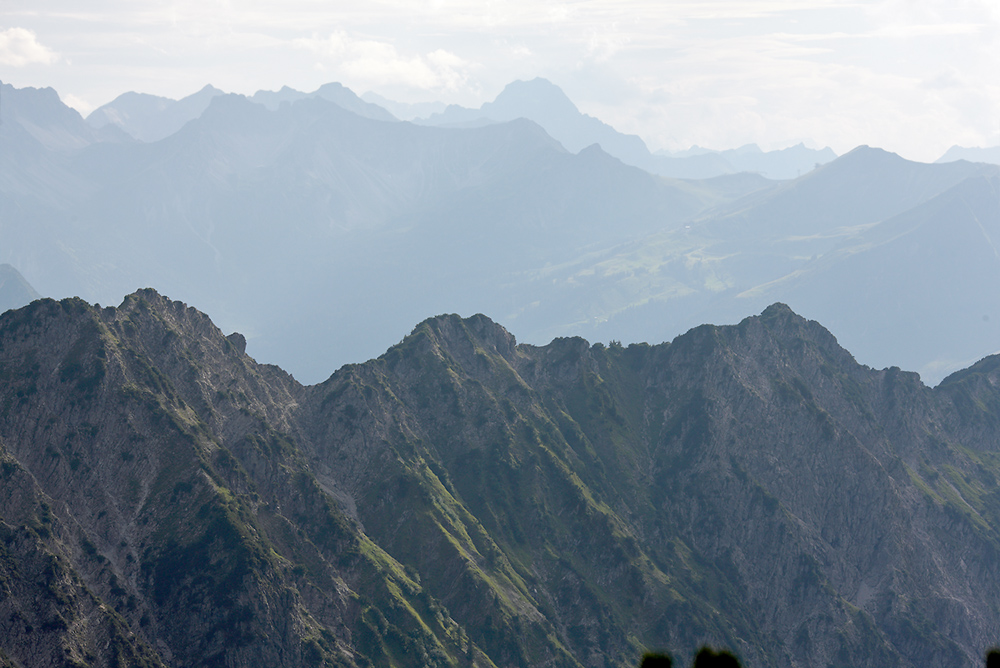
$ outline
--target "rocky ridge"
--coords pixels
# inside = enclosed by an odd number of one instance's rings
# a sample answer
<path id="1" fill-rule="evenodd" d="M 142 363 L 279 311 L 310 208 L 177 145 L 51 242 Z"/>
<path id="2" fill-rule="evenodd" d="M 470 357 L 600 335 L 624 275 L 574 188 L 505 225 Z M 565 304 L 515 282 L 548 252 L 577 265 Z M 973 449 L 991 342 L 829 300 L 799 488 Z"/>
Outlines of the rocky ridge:
<path id="1" fill-rule="evenodd" d="M 304 387 L 278 368 L 253 362 L 240 335 L 224 336 L 203 313 L 144 289 L 114 308 L 46 299 L 0 316 L 0 666 L 157 666 L 629 666 L 647 649 L 668 648 L 684 661 L 702 642 L 731 647 L 748 666 L 967 666 L 1000 637 L 998 582 L 1000 361 L 991 357 L 929 389 L 913 373 L 859 366 L 828 331 L 779 304 L 732 327 L 699 326 L 668 344 L 619 346 L 561 338 L 544 347 L 527 346 L 484 316 L 431 318 L 376 360 L 343 367 L 322 384 Z"/>

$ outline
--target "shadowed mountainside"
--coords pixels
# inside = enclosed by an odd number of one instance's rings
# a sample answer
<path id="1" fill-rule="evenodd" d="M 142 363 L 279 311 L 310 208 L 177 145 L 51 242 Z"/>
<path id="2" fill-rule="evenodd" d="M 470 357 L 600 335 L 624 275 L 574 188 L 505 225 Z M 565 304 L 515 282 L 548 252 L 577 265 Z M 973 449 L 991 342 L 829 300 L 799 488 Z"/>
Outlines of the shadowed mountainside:
<path id="1" fill-rule="evenodd" d="M 484 316 L 431 318 L 376 360 L 344 367 L 323 383 L 303 387 L 282 371 L 247 358 L 241 334 L 224 335 L 202 313 L 143 289 L 115 308 L 96 308 L 78 300 L 42 300 L 0 316 L 0 588 L 0 651 L 22 665 L 248 666 L 253 665 L 634 666 L 645 649 L 669 648 L 684 664 L 702 644 L 733 648 L 749 667 L 852 665 L 960 667 L 975 664 L 1000 633 L 1000 585 L 994 576 L 1000 556 L 1000 389 L 1000 360 L 990 357 L 930 390 L 912 373 L 860 367 L 827 330 L 778 304 L 736 326 L 696 328 L 667 345 L 592 345 L 576 337 L 528 347 Z"/>

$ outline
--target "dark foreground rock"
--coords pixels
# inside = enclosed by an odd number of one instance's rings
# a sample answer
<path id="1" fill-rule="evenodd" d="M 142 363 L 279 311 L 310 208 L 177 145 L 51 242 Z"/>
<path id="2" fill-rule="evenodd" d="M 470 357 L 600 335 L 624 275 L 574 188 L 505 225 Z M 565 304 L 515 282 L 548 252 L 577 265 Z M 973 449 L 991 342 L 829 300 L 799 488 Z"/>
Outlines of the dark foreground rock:
<path id="1" fill-rule="evenodd" d="M 826 330 L 778 304 L 734 327 L 698 327 L 669 344 L 618 346 L 561 338 L 544 347 L 524 346 L 485 316 L 431 318 L 377 360 L 344 367 L 323 383 L 305 388 L 284 372 L 246 357 L 243 336 L 223 336 L 205 315 L 144 289 L 114 308 L 98 309 L 78 300 L 41 300 L 0 319 L 0 666 L 635 666 L 645 650 L 667 649 L 685 666 L 702 644 L 731 648 L 746 666 L 969 666 L 1000 638 L 1000 389 L 1000 359 L 988 358 L 930 390 L 913 373 L 860 367 Z"/>

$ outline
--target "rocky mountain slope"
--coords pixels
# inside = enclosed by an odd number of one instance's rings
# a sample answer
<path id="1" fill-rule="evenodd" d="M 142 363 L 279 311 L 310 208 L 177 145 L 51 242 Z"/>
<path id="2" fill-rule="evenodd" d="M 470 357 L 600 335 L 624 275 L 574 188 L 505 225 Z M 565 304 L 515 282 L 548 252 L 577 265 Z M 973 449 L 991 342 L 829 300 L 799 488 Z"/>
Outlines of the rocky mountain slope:
<path id="1" fill-rule="evenodd" d="M 239 333 L 226 336 L 197 310 L 143 289 L 114 309 L 46 299 L 0 316 L 0 662 L 16 666 L 392 666 L 630 666 L 646 648 L 667 648 L 684 662 L 702 642 L 733 648 L 748 666 L 968 666 L 1000 637 L 1000 490 L 1000 358 L 988 358 L 929 390 L 914 374 L 859 366 L 826 329 L 777 304 L 733 327 L 700 326 L 666 345 L 607 346 L 569 337 L 541 347 L 523 345 L 485 316 L 431 318 L 376 360 L 343 368 L 319 385 L 302 386 L 278 368 L 253 362 Z"/>

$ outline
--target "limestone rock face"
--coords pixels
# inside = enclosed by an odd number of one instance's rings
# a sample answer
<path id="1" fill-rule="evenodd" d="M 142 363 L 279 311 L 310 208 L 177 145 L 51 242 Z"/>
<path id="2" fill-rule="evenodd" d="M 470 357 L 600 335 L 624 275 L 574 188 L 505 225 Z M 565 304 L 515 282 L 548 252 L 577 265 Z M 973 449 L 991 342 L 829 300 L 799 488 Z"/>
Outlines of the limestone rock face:
<path id="1" fill-rule="evenodd" d="M 733 327 L 701 326 L 667 344 L 622 347 L 561 338 L 544 347 L 525 346 L 483 315 L 432 317 L 378 359 L 342 368 L 322 384 L 307 386 L 246 356 L 241 334 L 223 335 L 203 313 L 144 289 L 114 308 L 96 308 L 78 300 L 40 300 L 0 318 L 0 663 L 19 666 L 630 666 L 647 649 L 668 649 L 684 663 L 702 643 L 729 647 L 749 666 L 969 666 L 1000 639 L 1000 362 L 990 357 L 931 390 L 906 371 L 860 367 L 828 331 L 777 304 Z"/>

